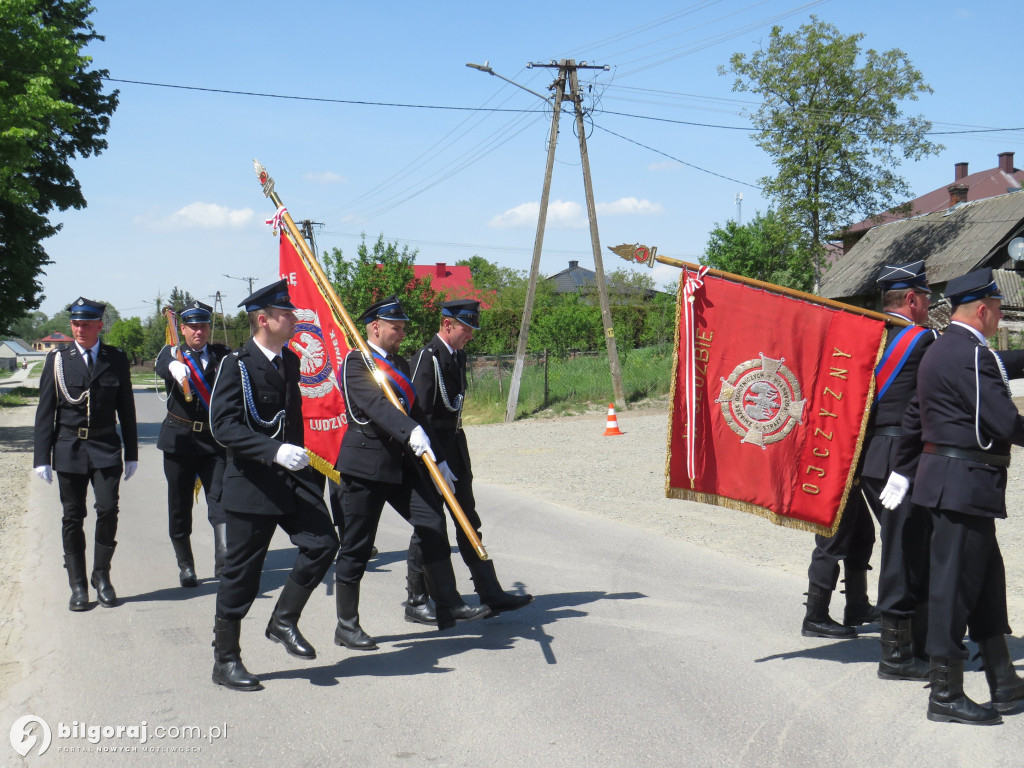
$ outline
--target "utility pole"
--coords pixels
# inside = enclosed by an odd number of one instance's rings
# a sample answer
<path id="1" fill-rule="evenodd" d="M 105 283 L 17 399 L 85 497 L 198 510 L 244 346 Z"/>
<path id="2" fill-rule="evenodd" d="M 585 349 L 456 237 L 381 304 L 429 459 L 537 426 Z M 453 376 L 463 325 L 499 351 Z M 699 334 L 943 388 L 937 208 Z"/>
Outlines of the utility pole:
<path id="1" fill-rule="evenodd" d="M 505 417 L 506 422 L 514 422 L 527 347 L 529 328 L 535 296 L 546 220 L 558 127 L 562 101 L 569 101 L 573 103 L 577 124 L 591 239 L 595 265 L 595 275 L 608 353 L 615 405 L 621 410 L 625 408 L 625 398 L 602 260 L 585 133 L 583 101 L 578 79 L 578 69 L 596 69 L 609 70 L 607 66 L 592 65 L 568 59 L 555 63 L 528 63 L 527 67 L 558 68 L 558 74 L 553 87 L 555 93 L 546 167 L 529 281 Z M 496 73 L 485 62 L 484 66 L 470 63 L 466 66 L 494 75 L 547 101 L 551 100 Z M 570 95 L 566 96 L 567 80 L 570 87 Z"/>
<path id="2" fill-rule="evenodd" d="M 221 292 L 218 290 L 213 298 L 214 298 L 214 311 L 217 312 L 219 306 L 219 311 L 222 321 L 222 328 L 224 336 L 224 343 L 229 346 L 224 309 Z"/>
<path id="3" fill-rule="evenodd" d="M 323 227 L 323 223 L 312 221 L 307 219 L 297 222 L 305 239 L 309 242 L 312 251 L 315 257 L 319 260 L 319 257 L 317 252 L 313 230 L 313 226 Z"/>
<path id="4" fill-rule="evenodd" d="M 221 273 L 226 277 L 230 279 L 234 279 L 248 282 L 249 290 L 249 294 L 251 295 L 253 291 L 253 282 L 258 278 L 254 277 L 236 277 Z"/>
<path id="5" fill-rule="evenodd" d="M 573 60 L 564 63 L 568 69 L 579 137 L 579 141 L 586 200 L 595 268 L 595 274 L 612 380 L 614 399 L 617 408 L 621 410 L 625 408 L 625 398 L 608 293 L 604 274 L 597 220 L 588 155 L 584 119 L 583 98 L 578 79 L 578 69 L 585 66 L 585 62 L 575 66 Z"/>
<path id="6" fill-rule="evenodd" d="M 737 224 L 742 227 L 742 207 L 743 193 L 737 193 L 735 200 L 737 208 Z"/>

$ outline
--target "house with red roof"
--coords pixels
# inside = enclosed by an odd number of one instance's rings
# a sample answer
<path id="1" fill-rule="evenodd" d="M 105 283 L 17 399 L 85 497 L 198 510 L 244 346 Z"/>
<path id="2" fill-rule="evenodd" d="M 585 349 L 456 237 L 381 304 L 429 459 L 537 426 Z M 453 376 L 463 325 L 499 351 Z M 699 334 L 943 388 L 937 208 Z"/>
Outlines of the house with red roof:
<path id="1" fill-rule="evenodd" d="M 413 265 L 414 276 L 417 281 L 421 280 L 425 277 L 429 277 L 431 288 L 436 291 L 445 291 L 448 300 L 461 299 L 471 299 L 480 301 L 482 308 L 486 309 L 491 306 L 482 293 L 474 288 L 470 267 L 449 265 L 443 262 L 439 262 L 432 265 Z"/>
<path id="2" fill-rule="evenodd" d="M 34 342 L 32 345 L 34 349 L 46 352 L 59 346 L 70 343 L 74 340 L 69 335 L 59 332 L 53 332 L 47 336 Z"/>

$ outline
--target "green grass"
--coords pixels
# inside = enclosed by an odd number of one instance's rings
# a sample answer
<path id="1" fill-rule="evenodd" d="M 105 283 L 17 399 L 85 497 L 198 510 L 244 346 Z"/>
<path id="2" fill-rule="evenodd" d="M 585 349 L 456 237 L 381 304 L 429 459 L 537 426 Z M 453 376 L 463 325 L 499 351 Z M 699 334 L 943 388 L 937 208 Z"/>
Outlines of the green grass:
<path id="1" fill-rule="evenodd" d="M 29 387 L 17 386 L 10 389 L 0 395 L 0 408 L 22 406 L 27 404 L 32 400 L 38 398 L 38 389 L 34 387 Z"/>
<path id="2" fill-rule="evenodd" d="M 548 397 L 545 403 L 543 362 L 539 356 L 528 356 L 521 380 L 516 419 L 537 415 L 569 416 L 606 408 L 614 399 L 607 354 L 563 358 L 548 357 Z M 500 362 L 501 385 L 498 381 L 498 363 L 492 358 L 471 361 L 472 371 L 464 412 L 465 424 L 478 424 L 500 422 L 504 419 L 514 360 L 504 359 Z M 667 395 L 671 386 L 673 351 L 671 344 L 619 353 L 625 399 L 629 403 Z"/>

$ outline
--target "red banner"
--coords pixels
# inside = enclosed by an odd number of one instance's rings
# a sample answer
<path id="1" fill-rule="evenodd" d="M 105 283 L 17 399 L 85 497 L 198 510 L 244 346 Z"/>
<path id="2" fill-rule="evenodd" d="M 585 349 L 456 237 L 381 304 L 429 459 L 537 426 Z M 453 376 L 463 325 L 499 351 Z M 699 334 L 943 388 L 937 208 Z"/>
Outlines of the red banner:
<path id="1" fill-rule="evenodd" d="M 280 275 L 288 282 L 290 299 L 297 308 L 295 312 L 298 319 L 295 332 L 288 345 L 300 358 L 300 388 L 303 398 L 302 410 L 303 414 L 305 447 L 332 464 L 336 463 L 347 422 L 344 403 L 338 380 L 338 375 L 349 348 L 343 331 L 338 327 L 326 302 L 319 292 L 289 238 L 282 232 L 280 239 Z"/>
<path id="2" fill-rule="evenodd" d="M 680 286 L 680 316 L 669 445 L 667 495 L 735 508 L 763 515 L 776 523 L 832 535 L 852 485 L 873 394 L 873 370 L 883 348 L 885 325 L 882 321 L 727 280 L 684 270 Z"/>

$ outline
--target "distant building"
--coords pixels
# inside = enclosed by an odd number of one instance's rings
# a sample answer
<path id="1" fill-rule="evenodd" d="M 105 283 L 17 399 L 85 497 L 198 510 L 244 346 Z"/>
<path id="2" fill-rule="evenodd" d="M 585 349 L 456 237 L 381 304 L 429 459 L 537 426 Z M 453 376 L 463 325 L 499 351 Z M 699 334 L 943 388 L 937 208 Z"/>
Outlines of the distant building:
<path id="1" fill-rule="evenodd" d="M 554 284 L 555 294 L 579 293 L 584 294 L 595 294 L 597 289 L 596 280 L 596 272 L 579 266 L 578 260 L 570 260 L 568 268 L 545 279 Z M 643 289 L 632 286 L 608 286 L 609 302 L 614 304 L 638 296 L 645 300 L 649 300 L 660 292 L 652 289 Z"/>
<path id="2" fill-rule="evenodd" d="M 37 351 L 47 352 L 62 345 L 72 343 L 73 339 L 69 336 L 60 332 L 54 332 L 49 335 L 33 343 L 32 346 Z"/>
<path id="3" fill-rule="evenodd" d="M 46 353 L 34 349 L 26 342 L 20 339 L 10 339 L 0 341 L 0 369 L 14 370 L 15 368 L 28 362 L 45 359 Z"/>
<path id="4" fill-rule="evenodd" d="M 415 279 L 419 281 L 429 276 L 431 288 L 436 291 L 445 290 L 448 300 L 461 299 L 472 299 L 480 301 L 482 308 L 490 308 L 492 302 L 487 301 L 485 296 L 473 286 L 472 274 L 469 266 L 462 266 L 448 265 L 442 261 L 431 265 L 413 265 Z"/>

